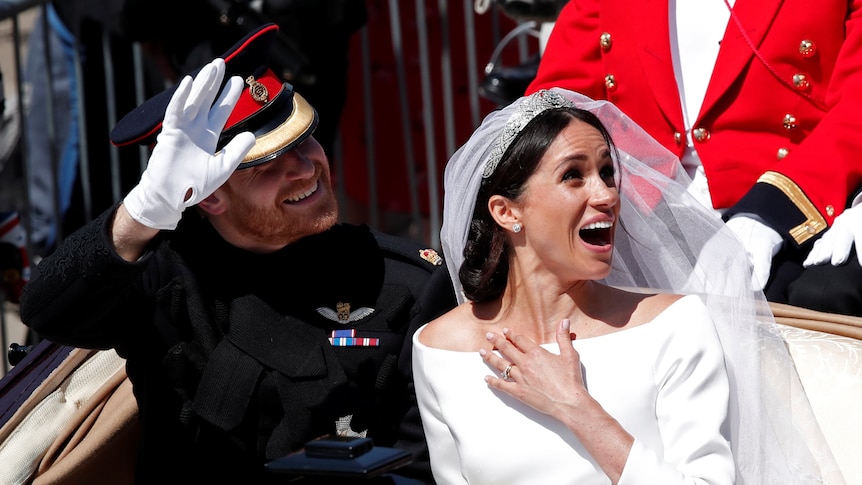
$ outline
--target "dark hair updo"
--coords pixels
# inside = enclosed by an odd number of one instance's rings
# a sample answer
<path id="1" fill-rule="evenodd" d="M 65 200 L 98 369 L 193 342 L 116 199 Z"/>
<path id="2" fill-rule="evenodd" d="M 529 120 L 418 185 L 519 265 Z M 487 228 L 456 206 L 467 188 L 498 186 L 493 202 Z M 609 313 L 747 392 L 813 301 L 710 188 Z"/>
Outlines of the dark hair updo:
<path id="1" fill-rule="evenodd" d="M 459 271 L 459 276 L 466 298 L 475 302 L 493 301 L 502 294 L 508 280 L 510 243 L 504 229 L 497 224 L 487 209 L 490 196 L 499 195 L 515 201 L 521 196 L 525 183 L 534 173 L 548 148 L 562 131 L 575 120 L 580 120 L 597 129 L 602 135 L 614 155 L 616 151 L 609 133 L 599 119 L 592 112 L 572 107 L 546 109 L 528 123 L 506 150 L 493 173 L 483 180 L 479 189 L 463 255 L 464 259 Z"/>

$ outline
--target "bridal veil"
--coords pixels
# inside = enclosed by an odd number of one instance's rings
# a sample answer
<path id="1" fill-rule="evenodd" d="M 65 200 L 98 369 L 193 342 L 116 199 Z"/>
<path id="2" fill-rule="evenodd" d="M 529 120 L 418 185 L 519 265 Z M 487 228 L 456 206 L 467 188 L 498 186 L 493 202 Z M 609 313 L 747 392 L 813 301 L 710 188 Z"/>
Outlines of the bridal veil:
<path id="1" fill-rule="evenodd" d="M 620 190 L 622 203 L 612 270 L 604 282 L 614 286 L 655 291 L 700 295 L 711 313 L 724 348 L 731 383 L 730 436 L 737 467 L 737 485 L 845 483 L 816 420 L 790 354 L 763 294 L 751 287 L 750 266 L 740 241 L 727 229 L 721 219 L 686 192 L 690 181 L 676 156 L 669 152 L 610 102 L 590 99 L 573 92 L 557 88 L 523 97 L 503 109 L 490 113 L 469 139 L 449 160 L 444 177 L 445 191 L 441 243 L 459 302 L 465 301 L 457 274 L 486 160 L 497 157 L 498 138 L 517 136 L 518 128 L 512 129 L 511 117 L 522 116 L 527 103 L 537 104 L 533 96 L 547 96 L 595 113 L 609 131 L 619 153 Z"/>

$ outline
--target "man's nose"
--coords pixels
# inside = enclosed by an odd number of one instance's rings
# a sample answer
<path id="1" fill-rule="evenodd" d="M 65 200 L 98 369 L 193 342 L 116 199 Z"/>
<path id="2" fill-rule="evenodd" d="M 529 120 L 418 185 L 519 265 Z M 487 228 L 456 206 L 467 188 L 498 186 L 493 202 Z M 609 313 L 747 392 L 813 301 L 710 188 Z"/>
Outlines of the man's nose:
<path id="1" fill-rule="evenodd" d="M 315 168 L 313 161 L 299 149 L 293 149 L 288 151 L 274 161 L 279 164 L 279 169 L 283 170 L 285 178 L 296 179 L 300 179 L 307 178 L 313 175 Z"/>

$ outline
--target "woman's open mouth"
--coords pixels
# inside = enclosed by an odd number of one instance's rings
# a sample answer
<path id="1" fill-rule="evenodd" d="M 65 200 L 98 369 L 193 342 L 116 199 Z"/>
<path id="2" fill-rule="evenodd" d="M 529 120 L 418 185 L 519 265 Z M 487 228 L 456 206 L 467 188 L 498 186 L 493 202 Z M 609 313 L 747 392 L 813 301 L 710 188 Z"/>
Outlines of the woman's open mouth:
<path id="1" fill-rule="evenodd" d="M 612 233 L 613 223 L 610 221 L 602 221 L 589 224 L 580 229 L 579 234 L 582 240 L 589 244 L 599 246 L 607 245 L 612 243 Z"/>

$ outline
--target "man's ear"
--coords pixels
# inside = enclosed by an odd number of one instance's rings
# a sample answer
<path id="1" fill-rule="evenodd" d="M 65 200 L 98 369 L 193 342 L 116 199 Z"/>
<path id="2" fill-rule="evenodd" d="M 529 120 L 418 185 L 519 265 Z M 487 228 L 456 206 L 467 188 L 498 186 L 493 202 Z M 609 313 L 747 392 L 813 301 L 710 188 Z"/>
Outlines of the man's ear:
<path id="1" fill-rule="evenodd" d="M 215 192 L 197 204 L 199 207 L 206 215 L 218 215 L 224 212 L 226 208 L 226 203 L 224 198 L 219 195 L 219 190 Z"/>
<path id="2" fill-rule="evenodd" d="M 521 215 L 519 207 L 509 199 L 500 195 L 492 195 L 488 202 L 488 208 L 489 212 L 496 223 L 505 229 L 511 231 L 512 227 L 515 223 L 521 222 Z"/>

